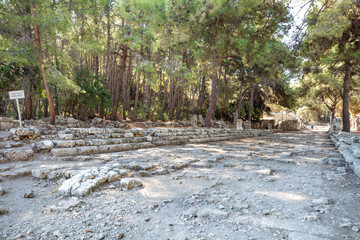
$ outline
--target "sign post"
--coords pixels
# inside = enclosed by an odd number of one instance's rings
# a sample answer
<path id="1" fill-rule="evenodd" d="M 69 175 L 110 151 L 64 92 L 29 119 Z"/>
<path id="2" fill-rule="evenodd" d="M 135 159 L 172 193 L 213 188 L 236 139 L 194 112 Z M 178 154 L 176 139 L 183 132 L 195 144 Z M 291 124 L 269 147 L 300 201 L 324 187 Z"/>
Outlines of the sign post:
<path id="1" fill-rule="evenodd" d="M 11 100 L 15 99 L 16 100 L 18 113 L 19 118 L 20 128 L 22 128 L 21 115 L 19 104 L 19 103 L 18 99 L 22 99 L 25 98 L 24 91 L 25 90 L 20 90 L 18 91 L 9 91 L 9 95 L 10 99 Z"/>

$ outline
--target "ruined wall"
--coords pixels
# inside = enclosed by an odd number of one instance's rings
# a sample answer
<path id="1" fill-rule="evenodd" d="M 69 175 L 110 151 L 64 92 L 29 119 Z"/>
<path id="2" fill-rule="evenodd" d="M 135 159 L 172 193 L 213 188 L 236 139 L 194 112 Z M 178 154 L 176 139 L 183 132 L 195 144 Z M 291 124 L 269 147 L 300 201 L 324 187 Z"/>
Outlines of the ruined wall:
<path id="1" fill-rule="evenodd" d="M 37 153 L 46 153 L 53 157 L 68 160 L 74 160 L 79 156 L 93 155 L 94 154 L 115 152 L 152 147 L 158 146 L 191 143 L 196 143 L 225 140 L 263 135 L 265 131 L 257 129 L 244 130 L 212 128 L 208 129 L 204 128 L 153 128 L 145 130 L 138 128 L 129 129 L 129 130 L 118 128 L 67 128 L 58 132 L 54 130 L 34 128 L 14 128 L 4 136 L 0 136 L 1 143 L 0 146 L 0 162 L 13 161 L 21 161 L 28 160 Z"/>
<path id="2" fill-rule="evenodd" d="M 331 132 L 330 134 L 330 138 L 334 144 L 335 146 L 340 152 L 343 156 L 345 160 L 349 165 L 349 167 L 353 170 L 356 175 L 360 177 L 360 136 L 358 136 L 352 133 L 344 132 Z"/>
<path id="3" fill-rule="evenodd" d="M 281 121 L 280 128 L 284 131 L 295 131 L 299 130 L 299 124 L 298 120 L 286 120 L 282 122 Z"/>

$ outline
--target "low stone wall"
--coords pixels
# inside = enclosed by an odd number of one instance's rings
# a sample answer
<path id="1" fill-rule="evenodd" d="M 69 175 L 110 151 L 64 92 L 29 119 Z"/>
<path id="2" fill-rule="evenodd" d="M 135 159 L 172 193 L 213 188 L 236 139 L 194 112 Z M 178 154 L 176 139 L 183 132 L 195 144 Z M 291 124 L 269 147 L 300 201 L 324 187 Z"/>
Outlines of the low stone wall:
<path id="1" fill-rule="evenodd" d="M 127 129 L 115 128 L 68 128 L 51 134 L 43 129 L 31 128 L 16 128 L 10 130 L 7 135 L 2 138 L 4 144 L 0 144 L 0 162 L 15 161 L 24 161 L 29 159 L 37 153 L 49 153 L 56 158 L 68 158 L 64 160 L 73 160 L 80 155 L 90 155 L 104 153 L 117 152 L 145 148 L 167 145 L 174 145 L 190 143 L 197 143 L 226 140 L 238 138 L 258 136 L 266 134 L 268 132 L 258 129 L 249 129 L 245 130 L 210 128 L 153 128 L 145 130 L 140 128 Z"/>
<path id="2" fill-rule="evenodd" d="M 264 134 L 264 131 L 260 130 L 246 130 L 242 131 L 233 129 L 205 129 L 201 128 L 183 129 L 159 128 L 146 130 L 137 128 L 128 130 L 120 129 L 112 129 L 91 128 L 87 129 L 69 129 L 65 132 L 57 135 L 64 140 L 56 140 L 52 141 L 54 144 L 53 150 L 48 148 L 53 156 L 60 157 L 67 156 L 88 155 L 93 154 L 114 152 L 168 145 L 176 145 L 190 143 L 196 143 L 227 140 L 236 138 L 256 136 Z M 44 145 L 40 141 L 39 145 Z"/>
<path id="3" fill-rule="evenodd" d="M 352 133 L 344 132 L 331 132 L 330 134 L 330 138 L 334 144 L 335 146 L 340 152 L 349 166 L 359 178 L 360 176 L 360 136 L 358 136 Z"/>

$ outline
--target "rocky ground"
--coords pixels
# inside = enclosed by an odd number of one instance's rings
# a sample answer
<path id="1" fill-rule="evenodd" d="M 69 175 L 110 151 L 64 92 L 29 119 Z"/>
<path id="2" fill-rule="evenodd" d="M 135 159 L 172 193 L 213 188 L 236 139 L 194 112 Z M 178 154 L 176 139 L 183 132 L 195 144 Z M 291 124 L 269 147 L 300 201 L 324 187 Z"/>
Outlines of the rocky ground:
<path id="1" fill-rule="evenodd" d="M 360 239 L 360 193 L 359 180 L 348 168 L 341 156 L 333 146 L 325 132 L 315 132 L 278 133 L 260 137 L 202 144 L 190 144 L 179 146 L 170 146 L 107 154 L 102 154 L 72 162 L 48 161 L 46 157 L 27 162 L 1 164 L 0 201 L 0 239 L 201 239 L 287 239 L 291 240 Z M 91 193 L 83 197 L 74 197 L 59 196 L 58 189 L 66 180 L 64 175 L 82 171 L 101 171 L 100 167 L 107 167 L 109 171 L 115 171 L 119 175 L 114 180 L 103 183 Z M 136 181 L 133 185 L 123 185 L 124 178 Z M 50 169 L 45 176 L 35 170 Z M 63 175 L 54 177 L 60 170 Z M 51 178 L 49 172 L 53 173 Z"/>

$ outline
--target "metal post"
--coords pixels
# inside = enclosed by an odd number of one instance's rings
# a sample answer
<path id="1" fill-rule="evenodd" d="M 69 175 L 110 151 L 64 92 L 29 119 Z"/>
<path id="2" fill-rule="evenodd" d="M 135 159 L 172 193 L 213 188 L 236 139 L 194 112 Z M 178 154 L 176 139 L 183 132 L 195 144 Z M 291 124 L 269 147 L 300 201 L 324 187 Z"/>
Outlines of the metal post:
<path id="1" fill-rule="evenodd" d="M 19 104 L 18 97 L 16 100 L 18 113 L 19 117 L 20 128 L 22 128 L 21 116 Z"/>

